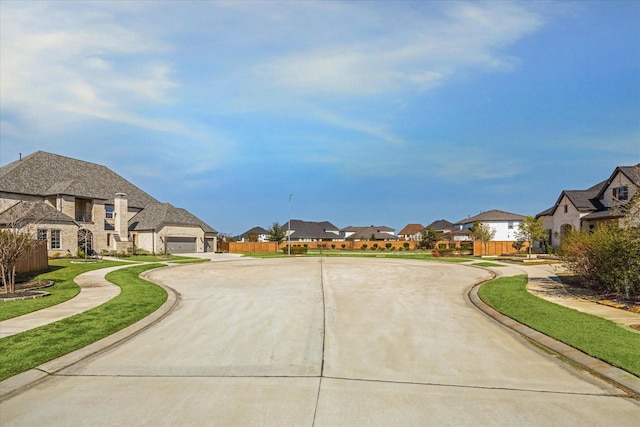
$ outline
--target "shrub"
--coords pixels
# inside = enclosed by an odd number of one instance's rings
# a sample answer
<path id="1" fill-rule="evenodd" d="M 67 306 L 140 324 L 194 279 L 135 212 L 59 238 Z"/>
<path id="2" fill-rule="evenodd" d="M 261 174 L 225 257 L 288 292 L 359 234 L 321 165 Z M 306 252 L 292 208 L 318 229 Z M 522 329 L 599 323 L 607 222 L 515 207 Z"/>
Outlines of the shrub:
<path id="1" fill-rule="evenodd" d="M 442 243 L 438 244 L 438 249 L 443 250 L 443 249 L 447 249 L 447 244 L 445 243 Z"/>
<path id="2" fill-rule="evenodd" d="M 336 248 L 336 245 L 335 244 L 331 244 L 331 248 L 334 249 Z"/>
<path id="3" fill-rule="evenodd" d="M 389 249 L 393 246 L 391 242 L 390 244 L 389 242 L 385 244 L 386 249 Z"/>
<path id="4" fill-rule="evenodd" d="M 308 250 L 307 244 L 303 246 L 299 245 L 294 245 L 290 247 L 290 253 L 296 255 L 298 255 L 307 254 Z M 283 253 L 288 253 L 289 251 L 287 247 L 282 248 Z"/>
<path id="5" fill-rule="evenodd" d="M 54 259 L 60 258 L 61 254 L 60 252 L 54 252 L 51 257 Z"/>
<path id="6" fill-rule="evenodd" d="M 372 246 L 371 250 L 375 250 L 377 249 L 379 245 L 376 243 L 375 242 Z"/>
<path id="7" fill-rule="evenodd" d="M 368 246 L 367 244 L 363 244 L 361 247 L 361 250 L 366 250 Z"/>
<path id="8" fill-rule="evenodd" d="M 342 243 L 344 244 L 341 244 L 341 248 L 344 249 L 346 248 L 346 244 Z"/>
<path id="9" fill-rule="evenodd" d="M 616 226 L 600 227 L 592 233 L 581 231 L 567 233 L 563 237 L 560 249 L 560 255 L 571 271 L 590 287 L 605 292 L 614 292 L 627 298 L 640 293 L 640 228 L 632 227 L 623 229 Z"/>
<path id="10" fill-rule="evenodd" d="M 410 243 L 409 242 L 405 242 L 403 243 L 403 247 L 405 250 L 409 250 L 410 246 Z"/>

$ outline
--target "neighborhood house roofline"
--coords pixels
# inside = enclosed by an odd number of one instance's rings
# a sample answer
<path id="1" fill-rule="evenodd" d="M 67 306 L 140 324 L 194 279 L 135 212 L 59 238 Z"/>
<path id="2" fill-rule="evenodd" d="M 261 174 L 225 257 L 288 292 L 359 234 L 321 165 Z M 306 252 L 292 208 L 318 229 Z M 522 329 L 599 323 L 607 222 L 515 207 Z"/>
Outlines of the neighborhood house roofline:
<path id="1" fill-rule="evenodd" d="M 490 210 L 469 218 L 467 218 L 456 223 L 455 225 L 464 225 L 476 222 L 477 221 L 483 222 L 500 221 L 520 221 L 524 219 L 524 216 L 504 211 L 498 210 Z"/>
<path id="2" fill-rule="evenodd" d="M 133 208 L 141 209 L 150 204 L 159 202 L 154 198 L 105 166 L 41 151 L 37 151 L 21 159 L 0 167 L 0 192 L 45 197 L 65 195 L 82 198 L 102 200 L 112 204 L 115 193 L 122 192 L 128 194 L 128 205 Z"/>

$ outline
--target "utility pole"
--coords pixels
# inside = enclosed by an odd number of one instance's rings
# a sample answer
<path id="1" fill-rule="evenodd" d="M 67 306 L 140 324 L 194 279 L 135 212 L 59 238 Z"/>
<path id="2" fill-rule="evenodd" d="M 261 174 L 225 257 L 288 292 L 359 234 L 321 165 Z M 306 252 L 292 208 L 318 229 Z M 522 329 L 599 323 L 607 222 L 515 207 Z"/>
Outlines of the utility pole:
<path id="1" fill-rule="evenodd" d="M 288 223 L 287 241 L 288 251 L 288 256 L 290 256 L 290 246 L 291 248 L 290 242 L 291 226 L 290 228 L 291 214 L 291 205 L 292 193 L 290 193 L 288 207 L 289 212 L 288 213 L 289 218 Z"/>

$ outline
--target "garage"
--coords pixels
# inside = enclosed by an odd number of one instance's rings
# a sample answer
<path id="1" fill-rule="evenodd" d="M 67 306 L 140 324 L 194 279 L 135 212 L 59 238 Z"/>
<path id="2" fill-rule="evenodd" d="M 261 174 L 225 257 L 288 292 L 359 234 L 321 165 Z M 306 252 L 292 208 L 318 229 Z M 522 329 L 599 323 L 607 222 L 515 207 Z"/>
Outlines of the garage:
<path id="1" fill-rule="evenodd" d="M 172 254 L 187 253 L 196 253 L 196 237 L 167 237 L 166 241 L 167 249 L 166 247 L 167 252 Z"/>

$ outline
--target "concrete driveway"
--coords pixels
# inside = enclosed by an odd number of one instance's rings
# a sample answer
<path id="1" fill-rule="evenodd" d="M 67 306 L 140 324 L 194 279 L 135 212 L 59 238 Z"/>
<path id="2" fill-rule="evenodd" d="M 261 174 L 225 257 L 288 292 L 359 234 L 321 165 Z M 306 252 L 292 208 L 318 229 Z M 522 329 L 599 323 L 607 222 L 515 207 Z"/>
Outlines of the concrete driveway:
<path id="1" fill-rule="evenodd" d="M 333 426 L 512 425 L 637 425 L 640 405 L 614 388 L 560 362 L 488 319 L 466 300 L 466 290 L 473 284 L 491 276 L 484 270 L 451 264 L 385 259 L 295 258 L 291 259 L 244 259 L 219 263 L 187 265 L 152 271 L 149 278 L 178 290 L 182 298 L 176 310 L 153 327 L 102 354 L 86 359 L 0 404 L 0 425 L 109 425 Z"/>

